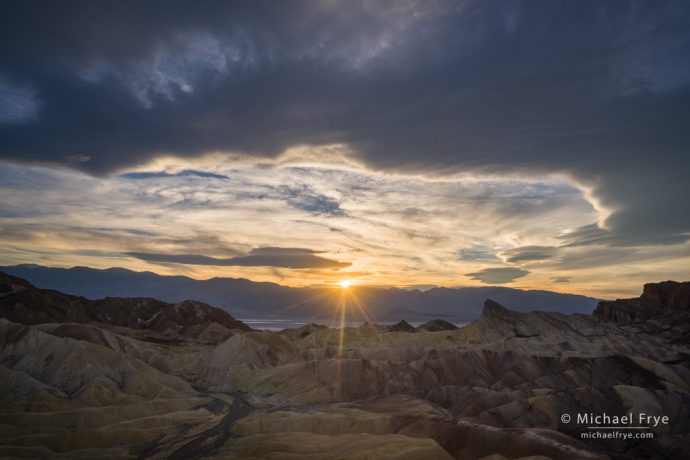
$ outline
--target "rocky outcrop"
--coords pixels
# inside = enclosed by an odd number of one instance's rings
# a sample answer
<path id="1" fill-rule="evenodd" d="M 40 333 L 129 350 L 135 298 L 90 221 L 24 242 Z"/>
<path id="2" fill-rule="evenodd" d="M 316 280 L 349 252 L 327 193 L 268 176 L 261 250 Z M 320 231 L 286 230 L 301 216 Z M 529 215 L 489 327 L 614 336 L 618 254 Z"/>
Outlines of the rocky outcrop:
<path id="1" fill-rule="evenodd" d="M 642 295 L 640 297 L 640 301 L 643 307 L 660 311 L 686 310 L 690 309 L 690 282 L 685 282 L 665 281 L 665 282 L 645 284 Z"/>
<path id="2" fill-rule="evenodd" d="M 646 319 L 655 313 L 643 308 L 638 298 L 634 299 L 618 299 L 614 301 L 600 301 L 594 312 L 594 316 L 601 319 L 601 320 L 623 324 L 630 323 Z"/>
<path id="3" fill-rule="evenodd" d="M 604 321 L 609 321 L 619 323 L 630 323 L 644 320 L 665 314 L 678 313 L 684 313 L 690 311 L 690 282 L 664 281 L 666 282 L 644 284 L 643 294 L 639 298 L 621 299 L 613 301 L 600 301 L 593 314 Z"/>

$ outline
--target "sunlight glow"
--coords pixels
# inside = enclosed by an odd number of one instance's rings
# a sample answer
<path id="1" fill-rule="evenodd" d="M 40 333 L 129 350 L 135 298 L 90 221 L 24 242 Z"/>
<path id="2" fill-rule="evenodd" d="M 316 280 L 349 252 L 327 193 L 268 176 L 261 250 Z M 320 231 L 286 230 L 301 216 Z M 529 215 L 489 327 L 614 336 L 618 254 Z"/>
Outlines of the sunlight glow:
<path id="1" fill-rule="evenodd" d="M 353 283 L 349 280 L 344 280 L 340 282 L 340 286 L 342 289 L 346 289 L 349 288 L 352 284 Z"/>

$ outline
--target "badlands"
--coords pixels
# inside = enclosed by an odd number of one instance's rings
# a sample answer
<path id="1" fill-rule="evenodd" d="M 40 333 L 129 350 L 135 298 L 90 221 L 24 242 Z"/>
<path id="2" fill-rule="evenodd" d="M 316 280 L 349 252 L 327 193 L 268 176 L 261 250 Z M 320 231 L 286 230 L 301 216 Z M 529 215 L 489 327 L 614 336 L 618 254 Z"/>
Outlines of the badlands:
<path id="1" fill-rule="evenodd" d="M 276 332 L 254 330 L 222 310 L 192 300 L 172 305 L 158 300 L 110 298 L 96 301 L 36 288 L 24 280 L 0 272 L 0 458 L 123 458 L 324 459 L 628 459 L 690 459 L 690 283 L 669 282 L 645 285 L 641 298 L 600 303 L 592 315 L 537 312 L 517 313 L 487 299 L 480 319 L 460 329 L 441 319 L 415 328 L 404 322 L 389 327 L 372 323 L 339 329 L 314 324 Z M 654 438 L 608 439 L 587 438 L 592 430 L 575 422 L 577 413 L 639 414 L 668 417 L 669 423 L 643 430 Z"/>

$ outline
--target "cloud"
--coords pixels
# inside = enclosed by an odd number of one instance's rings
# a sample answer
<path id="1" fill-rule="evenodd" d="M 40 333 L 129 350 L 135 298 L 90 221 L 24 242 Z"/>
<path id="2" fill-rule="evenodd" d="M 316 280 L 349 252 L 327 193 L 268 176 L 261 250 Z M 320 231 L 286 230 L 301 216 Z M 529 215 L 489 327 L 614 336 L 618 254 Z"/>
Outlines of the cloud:
<path id="1" fill-rule="evenodd" d="M 128 255 L 150 262 L 161 263 L 171 263 L 197 265 L 226 266 L 265 267 L 274 267 L 296 269 L 313 269 L 342 268 L 349 267 L 351 263 L 340 262 L 319 256 L 313 250 L 298 248 L 286 248 L 267 247 L 253 249 L 248 255 L 222 259 L 202 255 L 190 254 L 167 254 L 132 252 L 128 253 Z"/>
<path id="2" fill-rule="evenodd" d="M 469 278 L 487 284 L 503 284 L 512 282 L 519 278 L 523 277 L 530 273 L 528 270 L 510 267 L 503 267 L 499 268 L 489 268 L 481 270 L 477 272 L 464 274 Z"/>
<path id="3" fill-rule="evenodd" d="M 558 277 L 552 277 L 550 280 L 555 283 L 567 283 L 571 281 L 573 279 L 570 277 L 564 276 L 560 276 Z"/>
<path id="4" fill-rule="evenodd" d="M 298 187 L 284 186 L 279 186 L 277 191 L 287 202 L 291 206 L 296 209 L 306 211 L 314 215 L 341 216 L 345 215 L 344 211 L 340 208 L 340 204 L 334 199 L 325 195 L 316 193 L 307 186 Z"/>
<path id="5" fill-rule="evenodd" d="M 18 85 L 1 77 L 0 75 L 0 124 L 7 124 L 7 125 L 28 123 L 34 120 L 38 117 L 40 111 L 41 105 L 35 91 L 32 87 L 24 85 Z"/>
<path id="6" fill-rule="evenodd" d="M 460 249 L 458 252 L 458 257 L 460 260 L 471 261 L 495 261 L 499 260 L 494 251 L 490 249 L 478 248 L 470 248 L 468 249 Z"/>
<path id="7" fill-rule="evenodd" d="M 533 261 L 537 261 L 551 258 L 555 256 L 559 248 L 552 246 L 522 246 L 505 251 L 501 253 L 507 263 L 515 263 Z"/>
<path id="8" fill-rule="evenodd" d="M 347 144 L 355 157 L 372 168 L 431 174 L 462 172 L 529 175 L 558 174 L 573 180 L 601 209 L 602 245 L 672 244 L 690 238 L 690 209 L 688 180 L 690 133 L 684 122 L 690 115 L 690 32 L 685 23 L 690 7 L 686 1 L 655 2 L 646 9 L 615 0 L 578 4 L 547 2 L 403 2 L 346 1 L 324 4 L 317 2 L 276 3 L 269 6 L 228 2 L 191 10 L 169 2 L 141 2 L 137 5 L 47 2 L 4 2 L 0 14 L 0 71 L 13 85 L 0 116 L 0 157 L 15 161 L 65 164 L 101 176 L 142 164 L 163 154 L 190 158 L 218 150 L 271 158 L 296 145 Z M 329 208 L 318 201 L 305 208 Z M 73 163 L 69 159 L 87 157 L 89 161 Z"/>
<path id="9" fill-rule="evenodd" d="M 328 282 L 362 273 L 361 283 L 398 286 L 420 285 L 457 286 L 457 273 L 476 272 L 485 267 L 500 266 L 493 255 L 517 247 L 558 245 L 558 256 L 522 266 L 532 272 L 519 285 L 540 290 L 553 276 L 573 276 L 568 290 L 604 297 L 604 289 L 619 289 L 619 297 L 634 293 L 645 281 L 689 278 L 689 246 L 612 247 L 602 244 L 568 245 L 569 238 L 553 239 L 593 221 L 595 217 L 581 195 L 570 191 L 560 207 L 534 206 L 523 216 L 506 211 L 506 202 L 528 196 L 533 202 L 548 201 L 550 196 L 562 196 L 566 188 L 554 180 L 459 177 L 452 180 L 433 180 L 423 177 L 381 173 L 367 169 L 314 164 L 297 169 L 288 164 L 265 166 L 246 161 L 221 164 L 213 157 L 193 162 L 162 158 L 145 171 L 211 171 L 232 180 L 173 178 L 134 181 L 116 176 L 100 178 L 69 169 L 0 161 L 0 184 L 4 193 L 0 208 L 0 258 L 8 263 L 37 262 L 62 266 L 86 265 L 107 268 L 115 263 L 95 255 L 100 251 L 120 255 L 116 265 L 138 270 L 152 269 L 144 260 L 125 255 L 130 252 L 163 255 L 201 255 L 222 260 L 253 255 L 250 248 L 279 247 L 311 248 L 316 240 L 319 248 L 328 248 L 328 255 L 319 252 L 312 255 L 354 264 L 346 269 L 291 269 L 287 268 L 204 265 L 158 262 L 157 272 L 174 275 L 184 272 L 200 279 L 217 276 L 240 277 L 298 285 Z M 308 187 L 307 193 L 326 196 L 346 205 L 346 215 L 333 219 L 327 214 L 313 214 L 286 204 L 286 196 L 276 191 L 282 186 L 303 190 L 301 183 Z"/>
<path id="10" fill-rule="evenodd" d="M 203 171 L 191 170 L 184 170 L 177 173 L 169 173 L 164 171 L 154 172 L 133 172 L 122 174 L 119 176 L 126 179 L 140 180 L 165 178 L 186 177 L 194 177 L 218 179 L 222 179 L 225 180 L 230 178 L 225 175 L 212 173 Z"/>

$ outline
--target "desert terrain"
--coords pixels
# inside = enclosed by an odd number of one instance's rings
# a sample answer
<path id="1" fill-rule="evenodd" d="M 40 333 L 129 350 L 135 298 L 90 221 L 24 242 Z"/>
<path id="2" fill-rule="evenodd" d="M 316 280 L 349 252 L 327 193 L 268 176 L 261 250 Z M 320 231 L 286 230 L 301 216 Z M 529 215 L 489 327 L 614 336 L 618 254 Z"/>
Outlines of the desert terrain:
<path id="1" fill-rule="evenodd" d="M 393 325 L 364 324 L 358 327 L 330 328 L 314 324 L 278 332 L 255 331 L 225 312 L 194 300 L 171 304 L 151 299 L 110 298 L 96 301 L 36 288 L 22 279 L 3 274 L 0 279 L 0 458 L 75 458 L 398 459 L 589 459 L 686 458 L 690 456 L 690 283 L 649 283 L 640 298 L 600 303 L 592 315 L 510 311 L 488 298 L 479 319 L 461 329 L 440 319 L 415 328 L 403 321 Z M 563 422 L 562 414 L 593 413 L 617 414 L 640 413 L 668 417 L 669 423 L 651 428 L 654 439 L 582 439 L 585 425 Z"/>

